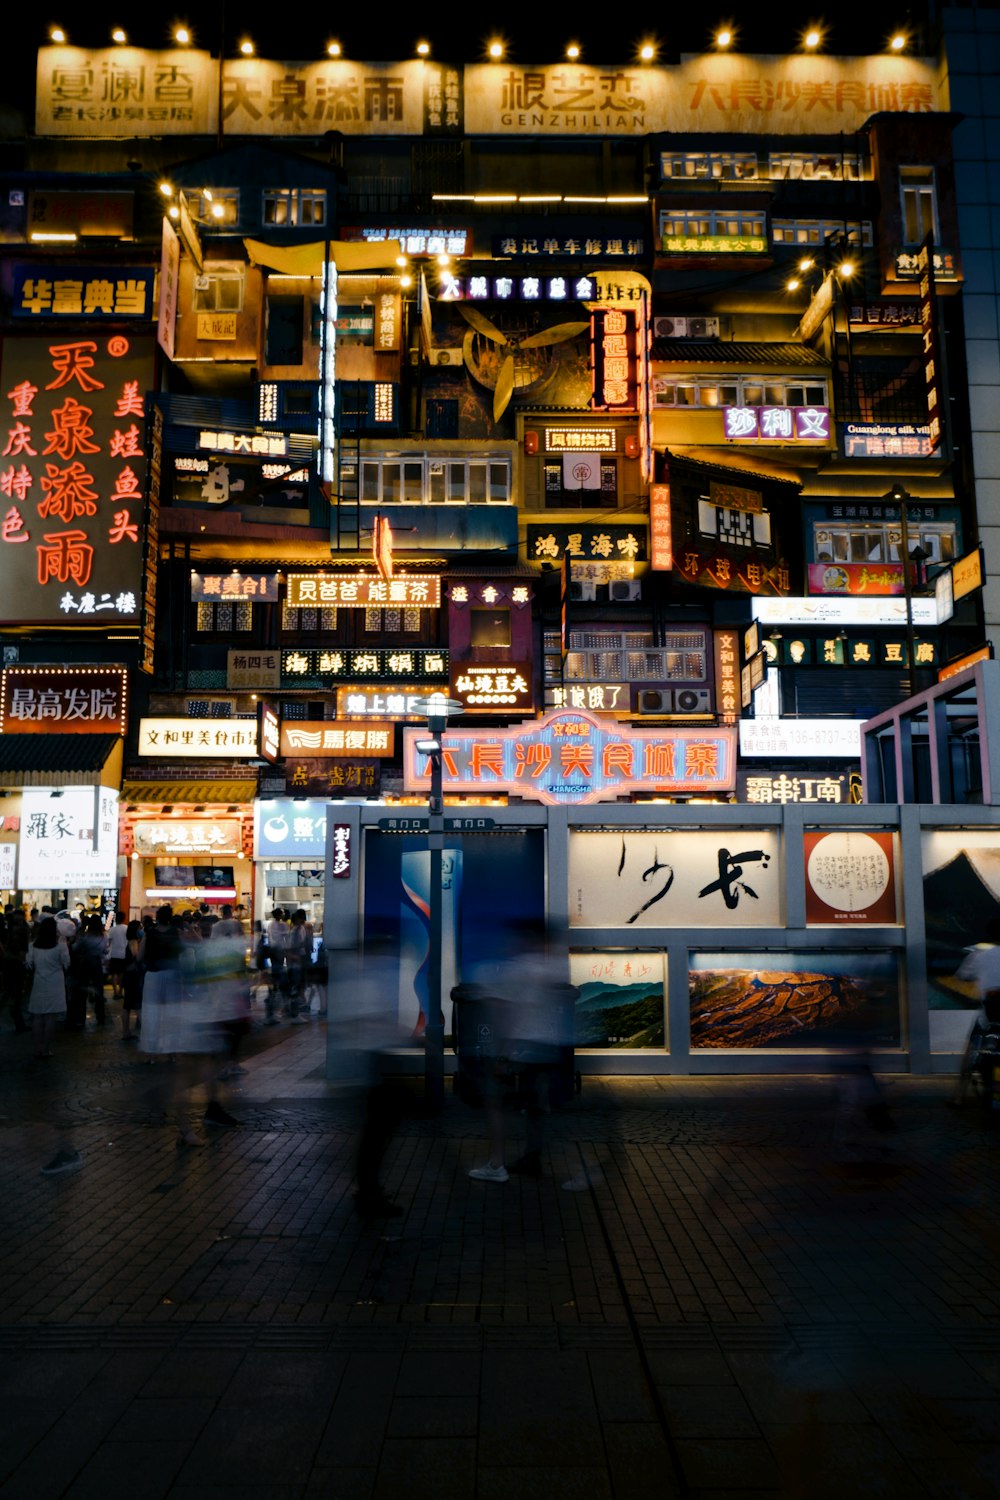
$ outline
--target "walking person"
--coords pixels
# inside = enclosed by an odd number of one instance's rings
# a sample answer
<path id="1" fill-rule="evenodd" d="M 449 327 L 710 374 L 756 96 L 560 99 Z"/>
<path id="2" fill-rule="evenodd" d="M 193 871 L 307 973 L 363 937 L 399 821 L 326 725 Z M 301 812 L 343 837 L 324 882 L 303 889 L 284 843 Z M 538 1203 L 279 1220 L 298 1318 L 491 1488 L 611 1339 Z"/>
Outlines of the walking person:
<path id="1" fill-rule="evenodd" d="M 138 1042 L 139 1017 L 141 1008 L 144 973 L 144 968 L 140 956 L 143 934 L 142 924 L 137 921 L 130 921 L 126 930 L 127 938 L 122 971 L 119 977 L 121 983 L 122 997 L 121 1021 L 123 1042 Z"/>
<path id="2" fill-rule="evenodd" d="M 112 998 L 121 1000 L 123 996 L 123 986 L 122 977 L 124 973 L 129 929 L 125 913 L 119 910 L 115 915 L 115 921 L 107 935 L 107 968 L 112 987 Z"/>
<path id="3" fill-rule="evenodd" d="M 52 1045 L 60 1017 L 65 1019 L 67 1008 L 66 981 L 70 960 L 66 944 L 60 939 L 55 919 L 50 916 L 41 919 L 32 945 L 27 954 L 26 964 L 32 979 L 30 1002 L 34 1055 L 36 1059 L 50 1059 L 54 1056 Z"/>

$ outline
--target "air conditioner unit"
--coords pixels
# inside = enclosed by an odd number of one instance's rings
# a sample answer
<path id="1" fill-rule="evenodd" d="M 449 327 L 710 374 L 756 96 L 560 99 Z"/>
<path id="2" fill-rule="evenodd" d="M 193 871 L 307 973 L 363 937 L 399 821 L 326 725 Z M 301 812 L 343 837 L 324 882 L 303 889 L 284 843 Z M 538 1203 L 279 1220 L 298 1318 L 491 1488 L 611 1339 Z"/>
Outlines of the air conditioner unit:
<path id="1" fill-rule="evenodd" d="M 210 285 L 210 277 L 206 274 L 200 274 L 195 276 L 193 285 L 196 291 L 207 291 Z"/>
<path id="2" fill-rule="evenodd" d="M 616 581 L 611 583 L 609 587 L 609 597 L 612 602 L 635 602 L 641 598 L 641 583 L 637 580 L 630 581 Z"/>
<path id="3" fill-rule="evenodd" d="M 669 338 L 686 337 L 688 333 L 688 319 L 683 317 L 669 317 L 662 316 L 653 318 L 653 338 Z"/>
<path id="4" fill-rule="evenodd" d="M 569 586 L 569 600 L 574 601 L 596 601 L 596 583 L 592 581 L 570 581 Z"/>
<path id="5" fill-rule="evenodd" d="M 462 366 L 464 362 L 463 350 L 459 348 L 433 348 L 429 355 L 429 361 L 432 365 L 458 367 Z"/>
<path id="6" fill-rule="evenodd" d="M 675 713 L 691 713 L 703 714 L 711 712 L 710 691 L 706 688 L 679 688 L 674 690 L 673 696 Z"/>
<path id="7" fill-rule="evenodd" d="M 673 712 L 673 692 L 669 690 L 641 689 L 638 694 L 637 708 L 638 714 L 661 714 Z"/>
<path id="8" fill-rule="evenodd" d="M 720 322 L 719 318 L 702 317 L 688 318 L 688 336 L 695 339 L 720 338 Z"/>

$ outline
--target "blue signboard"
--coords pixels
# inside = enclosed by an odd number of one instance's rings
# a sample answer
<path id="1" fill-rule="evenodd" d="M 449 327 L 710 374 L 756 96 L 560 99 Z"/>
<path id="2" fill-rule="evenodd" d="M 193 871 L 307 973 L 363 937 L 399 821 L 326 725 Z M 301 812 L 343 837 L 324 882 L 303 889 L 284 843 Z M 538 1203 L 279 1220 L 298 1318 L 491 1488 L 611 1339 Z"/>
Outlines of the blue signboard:
<path id="1" fill-rule="evenodd" d="M 11 311 L 12 317 L 35 320 L 56 318 L 135 319 L 149 320 L 156 315 L 157 307 L 154 299 L 155 269 L 151 267 L 75 265 L 61 262 L 50 264 L 14 264 Z"/>
<path id="2" fill-rule="evenodd" d="M 328 801 L 323 800 L 278 798 L 270 800 L 257 800 L 254 805 L 254 858 L 264 860 L 271 858 L 294 858 L 323 859 L 325 854 Z"/>

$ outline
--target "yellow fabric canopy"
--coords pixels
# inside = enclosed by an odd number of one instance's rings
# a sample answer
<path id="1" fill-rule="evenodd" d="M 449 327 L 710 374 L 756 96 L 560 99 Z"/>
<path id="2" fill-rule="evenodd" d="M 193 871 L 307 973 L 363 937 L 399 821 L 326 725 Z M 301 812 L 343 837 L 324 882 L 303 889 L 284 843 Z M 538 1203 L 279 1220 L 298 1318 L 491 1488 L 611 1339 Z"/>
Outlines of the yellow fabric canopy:
<path id="1" fill-rule="evenodd" d="M 397 258 L 403 253 L 399 240 L 388 240 L 371 243 L 366 242 L 319 241 L 295 246 L 279 247 L 257 240 L 247 238 L 243 242 L 252 263 L 286 275 L 299 276 L 317 276 L 321 274 L 324 260 L 327 253 L 339 272 L 359 272 L 393 269 Z"/>

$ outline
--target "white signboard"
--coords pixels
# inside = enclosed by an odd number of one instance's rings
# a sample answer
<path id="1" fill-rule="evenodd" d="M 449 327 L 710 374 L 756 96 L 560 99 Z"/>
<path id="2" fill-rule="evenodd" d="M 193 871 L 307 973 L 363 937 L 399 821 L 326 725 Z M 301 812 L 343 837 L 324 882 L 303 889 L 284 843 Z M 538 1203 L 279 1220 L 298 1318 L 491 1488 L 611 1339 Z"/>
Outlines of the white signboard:
<path id="1" fill-rule="evenodd" d="M 21 889 L 88 889 L 117 886 L 118 817 L 118 791 L 102 787 L 67 787 L 63 788 L 24 788 L 21 795 L 20 882 Z"/>
<path id="2" fill-rule="evenodd" d="M 163 717 L 141 719 L 139 728 L 138 755 L 165 758 L 181 757 L 187 758 L 231 757 L 253 758 L 258 755 L 258 719 L 204 719 Z"/>
<path id="3" fill-rule="evenodd" d="M 809 757 L 859 760 L 861 752 L 861 726 L 865 720 L 816 719 L 741 719 L 739 726 L 740 755 L 751 757 Z"/>
<path id="4" fill-rule="evenodd" d="M 746 830 L 736 827 L 726 830 L 665 830 L 654 832 L 572 832 L 570 836 L 569 874 L 569 918 L 571 926 L 648 928 L 780 926 L 780 873 L 777 834 L 771 830 Z"/>
<path id="5" fill-rule="evenodd" d="M 158 821 L 134 823 L 133 834 L 135 852 L 144 857 L 187 854 L 237 855 L 242 852 L 242 824 L 236 819 L 179 819 L 165 818 Z"/>
<path id="6" fill-rule="evenodd" d="M 820 627 L 847 625 L 874 626 L 906 624 L 906 602 L 904 597 L 847 597 L 824 596 L 790 597 L 755 597 L 751 599 L 752 616 L 764 625 L 812 625 Z M 936 599 L 927 597 L 912 598 L 912 620 L 915 625 L 935 626 L 941 623 Z"/>

